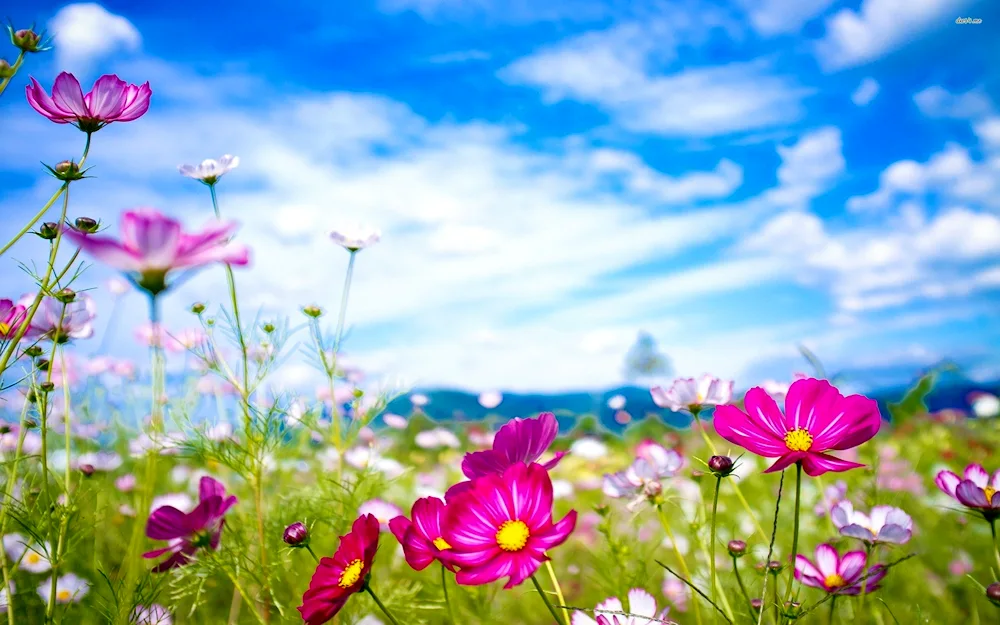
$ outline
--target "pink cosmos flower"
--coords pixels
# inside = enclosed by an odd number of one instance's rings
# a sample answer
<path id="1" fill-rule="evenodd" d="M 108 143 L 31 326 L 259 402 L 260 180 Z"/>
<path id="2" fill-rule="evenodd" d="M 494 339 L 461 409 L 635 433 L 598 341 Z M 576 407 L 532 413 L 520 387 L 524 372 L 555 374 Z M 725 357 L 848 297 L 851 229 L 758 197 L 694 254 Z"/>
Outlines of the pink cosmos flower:
<path id="1" fill-rule="evenodd" d="M 401 515 L 392 519 L 389 524 L 390 529 L 402 546 L 407 564 L 417 571 L 423 570 L 436 560 L 451 570 L 455 569 L 448 561 L 449 543 L 444 539 L 442 524 L 446 507 L 445 502 L 435 497 L 424 497 L 414 502 L 411 511 L 411 520 Z"/>
<path id="2" fill-rule="evenodd" d="M 657 497 L 662 491 L 662 480 L 676 474 L 683 464 L 683 459 L 677 451 L 667 449 L 652 441 L 645 441 L 638 446 L 638 457 L 626 470 L 604 476 L 603 493 L 612 498 L 634 497 L 627 507 L 631 510 L 646 500 Z"/>
<path id="3" fill-rule="evenodd" d="M 24 322 L 26 317 L 26 308 L 21 305 L 15 305 L 13 301 L 9 299 L 0 299 L 0 339 L 6 340 L 11 339 L 17 334 Z"/>
<path id="4" fill-rule="evenodd" d="M 91 338 L 94 333 L 93 321 L 96 315 L 96 306 L 91 298 L 86 294 L 78 293 L 72 302 L 64 304 L 55 298 L 47 296 L 43 297 L 26 333 L 27 338 L 42 338 L 63 343 L 73 340 Z M 32 305 L 36 294 L 25 294 L 17 304 L 27 309 Z"/>
<path id="5" fill-rule="evenodd" d="M 717 406 L 713 422 L 717 433 L 726 440 L 761 456 L 779 459 L 764 472 L 780 471 L 799 461 L 809 476 L 817 476 L 829 471 L 840 472 L 864 466 L 823 453 L 829 450 L 848 450 L 869 440 L 880 430 L 881 420 L 878 405 L 874 400 L 860 395 L 843 396 L 826 380 L 804 379 L 792 384 L 785 399 L 785 412 L 781 412 L 774 400 L 760 387 L 751 388 L 745 395 L 745 412 L 733 406 Z"/>
<path id="6" fill-rule="evenodd" d="M 843 536 L 847 536 L 859 539 L 869 543 L 887 543 L 904 544 L 911 539 L 913 525 L 911 517 L 902 510 L 891 506 L 875 506 L 868 515 L 854 509 L 851 501 L 840 501 L 831 511 L 831 520 Z"/>
<path id="7" fill-rule="evenodd" d="M 153 568 L 153 572 L 160 572 L 188 564 L 192 557 L 199 549 L 208 548 L 216 551 L 219 546 L 226 512 L 237 503 L 237 498 L 231 495 L 227 497 L 224 485 L 208 476 L 201 478 L 199 486 L 199 504 L 188 514 L 172 506 L 162 506 L 153 511 L 148 520 L 146 530 L 147 536 L 152 539 L 170 541 L 170 546 L 143 554 L 143 558 L 154 558 L 170 553 L 169 557 Z"/>
<path id="8" fill-rule="evenodd" d="M 821 589 L 831 594 L 858 595 L 863 591 L 862 585 L 866 586 L 866 592 L 872 592 L 878 589 L 879 583 L 887 573 L 885 567 L 880 564 L 869 568 L 866 580 L 862 580 L 867 558 L 865 551 L 854 551 L 846 553 L 842 559 L 836 549 L 828 544 L 821 544 L 816 549 L 815 555 L 816 559 L 815 564 L 803 555 L 798 555 L 796 559 L 794 575 L 802 584 Z"/>
<path id="9" fill-rule="evenodd" d="M 79 82 L 71 73 L 63 72 L 55 78 L 51 98 L 34 77 L 30 79 L 32 84 L 26 87 L 27 100 L 35 110 L 53 122 L 61 124 L 71 123 L 84 132 L 93 133 L 109 123 L 131 121 L 139 118 L 148 110 L 151 92 L 148 82 L 140 86 L 127 83 L 114 75 L 104 75 L 96 81 L 91 91 L 84 96 Z"/>
<path id="10" fill-rule="evenodd" d="M 375 517 L 379 522 L 381 531 L 386 532 L 390 531 L 390 521 L 402 514 L 402 510 L 396 505 L 381 499 L 376 498 L 361 504 L 358 510 L 360 516 L 370 515 Z"/>
<path id="11" fill-rule="evenodd" d="M 192 270 L 216 262 L 242 266 L 249 264 L 249 252 L 245 246 L 230 243 L 229 238 L 237 226 L 234 222 L 216 222 L 206 226 L 200 233 L 190 234 L 183 232 L 181 223 L 153 209 L 144 208 L 125 212 L 122 217 L 120 241 L 108 236 L 84 233 L 72 228 L 65 228 L 65 235 L 83 250 L 111 267 L 123 272 L 138 287 L 154 295 L 168 289 L 166 278 L 169 272 L 180 269 Z"/>
<path id="12" fill-rule="evenodd" d="M 622 601 L 616 597 L 611 597 L 596 605 L 594 610 L 596 621 L 582 611 L 577 611 L 573 613 L 571 625 L 653 625 L 652 619 L 659 621 L 664 621 L 670 611 L 669 606 L 658 612 L 655 598 L 642 588 L 633 588 L 628 593 L 628 610 L 624 607 Z M 627 613 L 632 616 L 625 616 L 620 613 Z M 606 611 L 611 614 L 601 614 Z"/>
<path id="13" fill-rule="evenodd" d="M 135 337 L 137 341 L 146 346 L 153 346 L 155 342 L 169 352 L 180 352 L 184 349 L 176 339 L 164 328 L 159 324 L 153 324 L 146 322 L 137 327 L 135 331 Z"/>
<path id="14" fill-rule="evenodd" d="M 843 480 L 839 480 L 832 485 L 827 486 L 823 491 L 820 502 L 815 505 L 814 510 L 816 516 L 822 517 L 831 512 L 834 506 L 846 499 L 847 485 Z"/>
<path id="15" fill-rule="evenodd" d="M 325 557 L 321 559 L 311 579 L 308 590 L 304 593 L 302 605 L 297 608 L 306 625 L 322 625 L 332 619 L 343 607 L 352 594 L 362 591 L 378 548 L 379 530 L 379 521 L 370 515 L 366 515 L 358 518 L 354 523 L 350 532 L 341 537 L 339 546 L 333 557 Z"/>
<path id="16" fill-rule="evenodd" d="M 462 464 L 463 474 L 471 480 L 487 475 L 503 473 L 507 468 L 518 463 L 532 464 L 536 462 L 547 450 L 558 434 L 558 421 L 553 413 L 546 412 L 533 419 L 514 418 L 502 427 L 494 437 L 492 449 L 465 454 Z M 465 481 L 454 485 L 446 492 L 446 500 L 472 487 L 472 481 Z M 545 470 L 553 469 L 566 452 L 557 452 L 553 459 L 542 465 Z"/>
<path id="17" fill-rule="evenodd" d="M 726 404 L 731 401 L 734 381 L 724 381 L 707 374 L 698 380 L 691 378 L 680 378 L 675 380 L 671 388 L 665 392 L 660 386 L 653 386 L 650 391 L 653 401 L 657 406 L 677 412 L 684 410 L 695 411 L 706 405 L 719 405 Z"/>
<path id="18" fill-rule="evenodd" d="M 1000 496 L 996 496 L 1000 488 L 1000 470 L 995 471 L 992 476 L 979 464 L 970 464 L 965 469 L 963 478 L 950 471 L 942 471 L 935 477 L 935 484 L 945 493 L 963 505 L 979 512 L 989 521 L 995 520 L 1000 517 Z"/>
<path id="19" fill-rule="evenodd" d="M 464 585 L 483 585 L 508 576 L 507 589 L 517 586 L 533 574 L 549 558 L 545 552 L 566 541 L 575 526 L 577 513 L 573 510 L 557 523 L 552 522 L 552 485 L 546 470 L 542 465 L 519 462 L 505 469 L 502 474 L 491 474 L 474 480 L 472 487 L 448 502 L 444 518 L 444 540 L 452 547 L 448 558 L 460 569 L 456 575 L 457 583 Z"/>

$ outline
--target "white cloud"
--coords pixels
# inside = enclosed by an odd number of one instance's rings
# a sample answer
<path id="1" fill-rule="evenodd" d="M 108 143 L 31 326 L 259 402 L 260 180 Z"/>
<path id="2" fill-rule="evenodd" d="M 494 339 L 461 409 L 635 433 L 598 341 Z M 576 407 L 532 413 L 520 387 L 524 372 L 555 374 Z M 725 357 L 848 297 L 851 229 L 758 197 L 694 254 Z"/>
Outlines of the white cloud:
<path id="1" fill-rule="evenodd" d="M 974 125 L 974 131 L 983 146 L 988 149 L 993 149 L 1000 148 L 1000 116 L 995 116 L 984 119 Z"/>
<path id="2" fill-rule="evenodd" d="M 852 102 L 858 106 L 867 106 L 877 96 L 880 89 L 879 83 L 870 77 L 866 77 L 851 95 Z"/>
<path id="3" fill-rule="evenodd" d="M 59 67 L 68 71 L 85 72 L 96 61 L 115 51 L 121 50 L 136 51 L 141 43 L 141 35 L 134 25 L 126 18 L 109 12 L 98 3 L 79 3 L 66 5 L 56 13 L 49 23 L 49 28 L 54 34 L 56 60 Z"/>
<path id="4" fill-rule="evenodd" d="M 932 194 L 951 202 L 968 202 L 991 206 L 1000 206 L 1000 156 L 989 156 L 979 161 L 973 160 L 967 149 L 957 144 L 948 143 L 942 151 L 932 155 L 925 164 L 910 160 L 897 161 L 881 173 L 878 189 L 870 194 L 850 198 L 847 203 L 848 209 L 855 212 L 884 211 L 900 198 L 916 197 L 920 198 Z"/>
<path id="5" fill-rule="evenodd" d="M 992 104 L 981 88 L 961 94 L 954 94 L 939 86 L 931 86 L 915 94 L 913 99 L 919 110 L 928 117 L 964 119 L 975 119 L 987 114 L 992 110 Z"/>
<path id="6" fill-rule="evenodd" d="M 624 23 L 605 31 L 588 33 L 541 50 L 514 62 L 500 72 L 500 77 L 510 83 L 538 87 L 547 103 L 572 100 L 596 105 L 611 115 L 617 124 L 628 130 L 675 136 L 709 137 L 778 126 L 798 120 L 803 113 L 801 102 L 812 91 L 798 86 L 792 78 L 774 74 L 765 60 L 706 67 L 690 67 L 678 72 L 666 74 L 653 69 L 671 58 L 677 45 L 694 40 L 700 41 L 713 28 L 727 28 L 724 19 L 693 25 L 674 17 L 674 21 L 654 21 L 650 23 Z"/>
<path id="7" fill-rule="evenodd" d="M 827 19 L 825 37 L 817 43 L 816 50 L 820 60 L 826 69 L 833 70 L 859 65 L 872 61 L 904 45 L 925 31 L 935 28 L 954 27 L 954 19 L 959 9 L 969 4 L 968 0 L 862 0 L 859 10 L 843 9 Z"/>
<path id="8" fill-rule="evenodd" d="M 740 4 L 748 9 L 751 23 L 756 31 L 765 36 L 796 33 L 801 29 L 804 24 L 822 14 L 833 4 L 835 0 L 740 0 Z"/>

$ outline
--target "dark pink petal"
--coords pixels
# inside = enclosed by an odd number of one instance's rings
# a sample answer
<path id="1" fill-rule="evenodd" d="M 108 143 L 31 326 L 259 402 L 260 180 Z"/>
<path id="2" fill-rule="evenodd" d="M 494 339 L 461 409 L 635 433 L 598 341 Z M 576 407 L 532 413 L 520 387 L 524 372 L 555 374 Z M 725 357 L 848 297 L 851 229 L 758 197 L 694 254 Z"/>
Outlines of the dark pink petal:
<path id="1" fill-rule="evenodd" d="M 139 271 L 142 266 L 142 260 L 135 252 L 125 248 L 117 241 L 108 237 L 100 235 L 84 234 L 72 228 L 63 228 L 64 236 L 75 244 L 83 251 L 109 266 L 123 272 L 132 272 Z"/>
<path id="2" fill-rule="evenodd" d="M 469 491 L 473 485 L 473 480 L 469 480 L 459 482 L 451 486 L 445 493 L 445 500 L 449 506 L 461 494 Z"/>
<path id="3" fill-rule="evenodd" d="M 794 574 L 795 578 L 804 584 L 815 587 L 822 588 L 823 575 L 813 564 L 809 559 L 799 553 L 796 558 Z"/>
<path id="4" fill-rule="evenodd" d="M 723 405 L 716 408 L 712 422 L 718 434 L 726 440 L 758 455 L 766 457 L 775 457 L 789 452 L 782 438 L 778 439 L 768 431 L 760 429 L 748 416 L 736 407 L 729 405 Z"/>
<path id="5" fill-rule="evenodd" d="M 503 557 L 504 552 L 497 547 L 494 540 L 493 546 L 485 546 L 481 549 L 471 550 L 465 549 L 461 551 L 457 551 L 449 550 L 449 562 L 462 568 L 474 568 L 483 566 L 497 558 Z"/>
<path id="6" fill-rule="evenodd" d="M 956 495 L 956 489 L 961 480 L 959 476 L 950 471 L 940 471 L 935 478 L 935 483 L 940 490 L 954 498 Z"/>
<path id="7" fill-rule="evenodd" d="M 785 419 L 773 398 L 761 387 L 755 387 L 746 392 L 744 402 L 746 413 L 751 422 L 760 430 L 782 441 L 788 430 L 785 426 Z M 718 408 L 714 414 L 718 415 Z"/>
<path id="8" fill-rule="evenodd" d="M 956 497 L 959 502 L 966 506 L 976 508 L 990 508 L 991 504 L 986 499 L 984 490 L 969 480 L 964 480 L 956 487 Z"/>
<path id="9" fill-rule="evenodd" d="M 144 553 L 142 557 L 147 559 L 156 558 L 166 553 L 171 552 L 177 551 L 181 549 L 181 545 L 176 545 L 150 551 Z"/>
<path id="10" fill-rule="evenodd" d="M 544 469 L 548 471 L 554 468 L 559 462 L 568 452 L 562 451 L 557 451 L 552 459 L 544 463 L 541 463 L 541 465 Z"/>
<path id="11" fill-rule="evenodd" d="M 577 512 L 574 510 L 568 513 L 563 519 L 539 532 L 532 534 L 530 538 L 530 545 L 544 552 L 549 550 L 565 542 L 573 531 L 577 521 Z"/>
<path id="12" fill-rule="evenodd" d="M 810 378 L 795 381 L 790 386 L 785 398 L 785 413 L 784 424 L 788 431 L 798 429 L 805 429 L 810 432 L 817 432 L 823 429 L 836 414 L 842 396 L 828 381 Z"/>
<path id="13" fill-rule="evenodd" d="M 39 113 L 54 122 L 62 124 L 68 123 L 74 116 L 69 112 L 59 108 L 48 95 L 36 79 L 31 78 L 31 85 L 26 87 L 26 94 L 29 104 Z"/>
<path id="14" fill-rule="evenodd" d="M 803 468 L 807 475 L 814 477 L 821 475 L 827 472 L 842 472 L 865 466 L 865 465 L 837 458 L 826 454 L 818 453 L 807 453 L 803 459 Z"/>
<path id="15" fill-rule="evenodd" d="M 411 527 L 411 521 L 404 516 L 400 515 L 390 520 L 389 525 L 390 531 L 402 546 L 405 537 L 406 531 Z"/>
<path id="16" fill-rule="evenodd" d="M 148 518 L 146 529 L 146 536 L 155 540 L 169 540 L 182 537 L 191 533 L 187 515 L 183 512 L 171 506 L 162 506 L 153 511 Z"/>
<path id="17" fill-rule="evenodd" d="M 764 473 L 769 473 L 778 472 L 783 470 L 799 461 L 804 460 L 807 454 L 804 452 L 787 452 L 784 456 L 779 457 L 777 461 L 764 471 Z"/>
<path id="18" fill-rule="evenodd" d="M 468 453 L 464 457 L 462 463 L 462 471 L 465 476 L 472 479 L 492 474 L 502 473 L 509 465 L 504 456 L 491 449 L 487 450 Z"/>
<path id="19" fill-rule="evenodd" d="M 528 419 L 515 418 L 503 426 L 496 434 L 493 444 L 493 449 L 507 459 L 508 465 L 519 462 L 530 463 L 537 461 L 553 442 L 558 434 L 558 422 L 554 414 L 546 412 L 539 414 L 538 418 Z"/>
<path id="20" fill-rule="evenodd" d="M 986 470 L 981 465 L 972 463 L 967 466 L 964 472 L 964 479 L 973 482 L 978 488 L 982 489 L 989 485 L 990 476 Z"/>
<path id="21" fill-rule="evenodd" d="M 844 450 L 853 448 L 871 439 L 878 433 L 882 423 L 877 403 L 873 400 L 859 395 L 853 395 L 842 399 L 835 413 L 828 415 L 825 424 L 821 422 L 817 429 L 811 431 L 814 436 L 813 451 L 823 451 L 829 449 Z"/>
<path id="22" fill-rule="evenodd" d="M 411 512 L 413 524 L 420 535 L 431 541 L 443 536 L 442 519 L 446 506 L 444 502 L 435 497 L 425 497 L 414 502 Z"/>
<path id="23" fill-rule="evenodd" d="M 208 499 L 209 497 L 216 496 L 224 498 L 226 494 L 225 486 L 220 482 L 209 476 L 203 476 L 199 482 L 199 499 L 202 500 Z"/>
<path id="24" fill-rule="evenodd" d="M 519 585 L 536 572 L 543 563 L 550 559 L 541 552 L 534 552 L 528 548 L 521 551 L 511 554 L 511 570 L 508 582 L 504 585 L 504 589 L 510 589 Z"/>
<path id="25" fill-rule="evenodd" d="M 425 539 L 417 534 L 412 527 L 404 537 L 402 544 L 404 552 L 404 557 L 408 565 L 416 571 L 421 571 L 432 563 L 435 559 L 437 550 Z"/>
<path id="26" fill-rule="evenodd" d="M 201 500 L 197 506 L 187 516 L 187 522 L 192 531 L 202 531 L 214 525 L 219 518 L 216 512 L 222 505 L 222 498 L 218 496 L 212 496 Z"/>
<path id="27" fill-rule="evenodd" d="M 508 555 L 501 552 L 502 555 L 491 559 L 482 565 L 469 568 L 461 568 L 456 574 L 456 582 L 461 585 L 481 585 L 490 583 L 504 577 L 508 577 L 512 572 L 514 563 L 514 559 Z"/>
<path id="28" fill-rule="evenodd" d="M 126 83 L 113 75 L 104 75 L 97 80 L 89 93 L 83 98 L 90 117 L 108 121 L 116 118 L 121 111 L 125 104 L 127 87 Z"/>
<path id="29" fill-rule="evenodd" d="M 863 551 L 853 551 L 845 554 L 838 565 L 838 573 L 845 581 L 847 585 L 852 585 L 861 575 L 867 561 L 866 553 Z"/>
<path id="30" fill-rule="evenodd" d="M 510 494 L 509 505 L 512 505 L 512 518 L 522 520 L 532 529 L 544 526 L 551 522 L 551 514 L 553 502 L 553 493 L 552 484 L 547 472 L 540 464 L 525 465 L 519 462 L 505 471 L 504 482 L 510 486 Z"/>
<path id="31" fill-rule="evenodd" d="M 125 122 L 134 120 L 146 113 L 149 107 L 151 94 L 151 90 L 148 81 L 141 86 L 128 85 L 126 91 L 124 106 L 114 121 Z"/>
<path id="32" fill-rule="evenodd" d="M 78 81 L 73 75 L 66 72 L 61 72 L 57 77 L 54 82 L 52 97 L 53 102 L 58 108 L 71 113 L 78 118 L 91 116 L 85 104 L 82 89 Z"/>

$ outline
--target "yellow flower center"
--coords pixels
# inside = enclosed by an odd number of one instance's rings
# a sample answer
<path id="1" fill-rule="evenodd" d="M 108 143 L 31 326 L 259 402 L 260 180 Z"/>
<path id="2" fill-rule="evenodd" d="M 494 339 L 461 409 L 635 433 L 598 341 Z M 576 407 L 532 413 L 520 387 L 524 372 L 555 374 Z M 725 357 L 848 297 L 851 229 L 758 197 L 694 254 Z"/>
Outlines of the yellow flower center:
<path id="1" fill-rule="evenodd" d="M 790 451 L 797 452 L 804 452 L 809 451 L 813 443 L 813 437 L 806 429 L 800 428 L 787 432 L 784 438 L 786 446 Z"/>
<path id="2" fill-rule="evenodd" d="M 57 590 L 56 596 L 59 601 L 64 602 L 68 601 L 71 597 L 71 592 L 65 589 Z"/>
<path id="3" fill-rule="evenodd" d="M 451 549 L 451 545 L 442 537 L 438 537 L 433 540 L 433 545 L 439 550 L 447 550 Z"/>
<path id="4" fill-rule="evenodd" d="M 30 552 L 26 555 L 26 559 L 28 563 L 33 565 L 41 562 L 41 556 L 34 552 Z"/>
<path id="5" fill-rule="evenodd" d="M 523 521 L 517 520 L 508 520 L 501 525 L 496 534 L 496 541 L 501 550 L 512 552 L 518 551 L 524 548 L 530 535 L 529 528 Z"/>
<path id="6" fill-rule="evenodd" d="M 0 334 L 7 334 L 10 332 L 11 328 L 10 324 L 0 322 Z"/>
<path id="7" fill-rule="evenodd" d="M 992 498 L 997 493 L 996 489 L 990 486 L 983 488 L 985 497 L 988 503 L 992 505 Z"/>
<path id="8" fill-rule="evenodd" d="M 362 559 L 355 559 L 345 568 L 338 583 L 341 588 L 348 588 L 355 585 L 359 581 L 363 567 Z"/>
<path id="9" fill-rule="evenodd" d="M 843 577 L 838 574 L 831 574 L 825 578 L 824 583 L 826 587 L 831 589 L 843 587 L 846 583 Z"/>

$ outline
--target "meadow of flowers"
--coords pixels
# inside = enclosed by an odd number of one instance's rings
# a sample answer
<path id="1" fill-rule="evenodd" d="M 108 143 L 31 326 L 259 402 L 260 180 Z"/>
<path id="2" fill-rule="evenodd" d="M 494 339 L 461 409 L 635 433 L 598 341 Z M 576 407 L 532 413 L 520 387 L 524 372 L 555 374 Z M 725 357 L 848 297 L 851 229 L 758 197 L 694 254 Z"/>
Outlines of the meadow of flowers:
<path id="1" fill-rule="evenodd" d="M 1000 617 L 1000 551 L 995 530 L 1000 510 L 996 396 L 980 395 L 975 417 L 952 412 L 929 414 L 923 404 L 932 376 L 925 377 L 885 415 L 870 397 L 842 393 L 818 372 L 734 395 L 734 381 L 686 378 L 649 389 L 656 406 L 687 416 L 691 427 L 673 430 L 656 418 L 636 418 L 620 437 L 603 431 L 586 415 L 527 414 L 507 422 L 449 423 L 429 419 L 426 396 L 403 389 L 376 390 L 341 355 L 354 264 L 381 238 L 377 231 L 333 231 L 331 238 L 350 258 L 337 315 L 308 305 L 296 321 L 262 320 L 240 306 L 240 271 L 252 258 L 222 208 L 224 180 L 240 163 L 233 155 L 180 167 L 179 184 L 204 184 L 207 227 L 184 225 L 162 210 L 125 207 L 116 225 L 73 214 L 69 189 L 88 182 L 86 159 L 105 126 L 139 123 L 154 100 L 155 87 L 103 75 L 86 93 L 73 75 L 62 72 L 50 86 L 31 79 L 25 90 L 28 107 L 81 138 L 82 156 L 50 166 L 55 193 L 0 251 L 7 272 L 18 270 L 10 255 L 27 236 L 47 241 L 49 256 L 35 262 L 35 292 L 0 294 L 0 370 L 3 384 L 0 533 L 3 543 L 0 619 L 10 624 L 70 624 L 475 623 L 589 625 L 752 623 L 995 623 Z M 133 289 L 148 298 L 149 322 L 136 337 L 149 345 L 149 367 L 103 355 L 86 359 L 77 352 L 95 333 L 92 288 Z M 196 271 L 225 272 L 228 303 L 216 310 L 193 302 L 189 319 L 160 319 L 160 303 Z M 290 352 L 305 349 L 328 382 L 313 395 L 270 395 L 261 389 Z M 9 28 L 16 62 L 0 61 L 0 96 L 20 97 L 10 86 L 27 59 L 48 48 L 41 34 Z M 109 265 L 123 277 L 109 285 L 90 285 L 83 261 Z M 183 383 L 167 384 L 165 353 L 185 353 L 188 366 Z M 408 411 L 387 412 L 389 401 L 408 396 Z M 498 394 L 480 398 L 490 410 L 503 402 Z M 205 403 L 214 408 L 209 418 L 197 416 Z"/>

